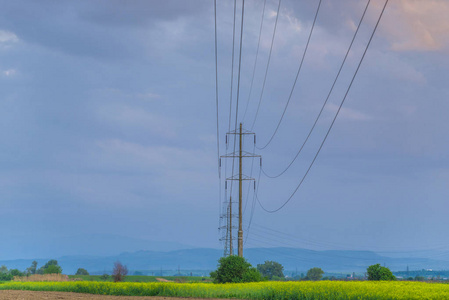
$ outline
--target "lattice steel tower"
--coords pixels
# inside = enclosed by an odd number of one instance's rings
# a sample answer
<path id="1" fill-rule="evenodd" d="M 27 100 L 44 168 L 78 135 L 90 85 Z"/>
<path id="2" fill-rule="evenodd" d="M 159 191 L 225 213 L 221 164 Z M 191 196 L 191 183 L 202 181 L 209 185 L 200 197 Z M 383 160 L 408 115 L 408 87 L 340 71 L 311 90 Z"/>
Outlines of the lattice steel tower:
<path id="1" fill-rule="evenodd" d="M 221 156 L 220 161 L 220 168 L 221 166 L 221 158 L 232 158 L 234 163 L 235 158 L 239 158 L 239 170 L 238 174 L 231 174 L 231 176 L 225 179 L 225 200 L 223 209 L 224 213 L 220 216 L 222 225 L 225 219 L 227 225 L 223 225 L 219 228 L 222 230 L 222 236 L 220 240 L 225 242 L 224 249 L 224 254 L 225 256 L 234 254 L 233 247 L 235 236 L 233 233 L 237 228 L 238 256 L 243 257 L 243 238 L 242 217 L 243 213 L 242 208 L 243 181 L 248 180 L 255 181 L 255 179 L 243 174 L 243 158 L 250 158 L 259 157 L 261 162 L 261 156 L 243 150 L 243 137 L 246 135 L 253 135 L 254 139 L 254 145 L 256 141 L 255 133 L 242 129 L 242 122 L 240 125 L 239 130 L 231 131 L 226 134 L 226 145 L 228 145 L 228 135 L 238 135 L 239 139 L 239 149 L 238 153 L 234 152 Z M 232 181 L 239 181 L 238 214 L 233 213 L 235 204 L 232 200 Z M 231 181 L 231 188 L 229 198 L 229 202 L 227 197 L 228 181 Z M 232 220 L 238 218 L 238 228 Z M 234 140 L 236 143 L 236 138 Z"/>

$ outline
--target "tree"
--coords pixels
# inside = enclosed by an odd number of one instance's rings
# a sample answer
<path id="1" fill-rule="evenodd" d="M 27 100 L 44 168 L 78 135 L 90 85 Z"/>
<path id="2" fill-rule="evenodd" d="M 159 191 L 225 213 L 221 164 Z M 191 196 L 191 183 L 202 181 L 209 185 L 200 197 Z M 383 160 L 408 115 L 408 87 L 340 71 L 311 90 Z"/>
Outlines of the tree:
<path id="1" fill-rule="evenodd" d="M 62 268 L 58 265 L 50 265 L 42 271 L 44 272 L 42 273 L 47 274 L 61 274 L 62 272 Z"/>
<path id="2" fill-rule="evenodd" d="M 89 274 L 87 270 L 83 268 L 79 268 L 76 273 L 75 275 L 89 275 Z"/>
<path id="3" fill-rule="evenodd" d="M 10 268 L 9 273 L 12 277 L 17 276 L 24 276 L 24 273 L 17 269 L 11 269 Z"/>
<path id="4" fill-rule="evenodd" d="M 58 274 L 62 273 L 62 269 L 58 264 L 57 260 L 51 259 L 53 260 L 49 260 L 43 267 L 39 268 L 36 272 L 38 274 L 53 274 L 58 273 Z"/>
<path id="5" fill-rule="evenodd" d="M 2 265 L 0 268 L 0 281 L 7 281 L 12 280 L 12 276 L 13 277 L 11 274 L 10 275 L 6 266 Z"/>
<path id="6" fill-rule="evenodd" d="M 316 281 L 321 279 L 324 272 L 321 268 L 316 267 L 308 270 L 307 273 L 306 278 L 313 281 Z"/>
<path id="7" fill-rule="evenodd" d="M 3 264 L 0 268 L 0 273 L 7 273 L 8 272 L 8 268 L 4 265 Z"/>
<path id="8" fill-rule="evenodd" d="M 52 259 L 50 260 L 45 264 L 43 268 L 45 269 L 52 265 L 58 265 L 58 264 L 57 260 Z"/>
<path id="9" fill-rule="evenodd" d="M 127 267 L 123 265 L 118 261 L 114 263 L 113 273 L 112 275 L 114 282 L 119 282 L 123 281 L 125 277 L 128 273 L 128 271 Z"/>
<path id="10" fill-rule="evenodd" d="M 263 264 L 259 264 L 257 265 L 257 269 L 262 275 L 262 276 L 266 277 L 271 280 L 273 277 L 284 278 L 283 270 L 283 266 L 279 263 L 272 261 L 265 261 L 265 263 Z"/>
<path id="11" fill-rule="evenodd" d="M 33 261 L 30 267 L 26 269 L 26 273 L 31 274 L 36 274 L 37 268 L 37 263 L 38 265 L 37 261 Z"/>
<path id="12" fill-rule="evenodd" d="M 242 278 L 242 282 L 258 282 L 264 280 L 263 276 L 260 273 L 256 268 L 252 267 L 249 270 L 244 273 Z"/>
<path id="13" fill-rule="evenodd" d="M 13 276 L 11 274 L 5 273 L 0 273 L 0 281 L 9 281 L 13 279 Z"/>
<path id="14" fill-rule="evenodd" d="M 247 262 L 245 258 L 233 255 L 230 256 L 219 258 L 219 264 L 217 270 L 210 273 L 210 275 L 213 279 L 214 283 L 226 283 L 230 282 L 234 283 L 245 282 L 250 282 L 261 281 L 262 277 L 256 268 L 252 267 L 250 263 Z"/>
<path id="15" fill-rule="evenodd" d="M 384 267 L 383 268 L 380 264 L 376 264 L 368 267 L 367 270 L 368 276 L 368 280 L 374 281 L 378 281 L 383 280 L 381 281 L 388 280 L 396 280 L 396 278 L 388 268 Z"/>

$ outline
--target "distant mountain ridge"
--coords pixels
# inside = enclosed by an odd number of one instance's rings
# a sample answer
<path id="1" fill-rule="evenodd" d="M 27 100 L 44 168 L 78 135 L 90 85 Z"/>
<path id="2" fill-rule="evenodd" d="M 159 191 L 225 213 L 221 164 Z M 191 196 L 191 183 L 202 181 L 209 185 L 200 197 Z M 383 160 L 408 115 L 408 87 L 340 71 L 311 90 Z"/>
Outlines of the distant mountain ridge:
<path id="1" fill-rule="evenodd" d="M 285 270 L 297 270 L 305 271 L 313 267 L 319 267 L 328 272 L 364 272 L 368 266 L 377 263 L 384 264 L 394 271 L 406 270 L 407 266 L 412 270 L 431 269 L 440 270 L 449 269 L 449 261 L 426 258 L 406 257 L 387 257 L 371 251 L 358 251 L 336 250 L 319 251 L 297 248 L 249 248 L 244 250 L 244 255 L 251 264 L 256 265 L 262 263 L 267 260 L 276 261 L 282 264 Z M 86 268 L 89 272 L 101 274 L 110 272 L 115 261 L 119 261 L 126 265 L 131 272 L 137 270 L 175 270 L 179 268 L 183 270 L 201 270 L 208 271 L 216 269 L 218 259 L 223 255 L 223 249 L 195 248 L 169 251 L 147 251 L 125 252 L 118 255 L 108 256 L 95 256 L 81 255 L 63 256 L 56 258 L 66 274 L 74 274 L 78 268 Z M 5 265 L 9 268 L 16 268 L 23 270 L 30 266 L 33 259 L 1 260 L 0 265 Z M 47 260 L 53 257 L 46 259 L 37 259 L 39 266 L 43 265 Z"/>
<path id="2" fill-rule="evenodd" d="M 7 243 L 0 243 L 0 259 L 31 258 L 29 259 L 68 256 L 75 256 L 81 254 L 86 254 L 96 256 L 113 256 L 126 251 L 138 251 L 142 250 L 159 251 L 171 251 L 196 247 L 175 242 L 165 241 L 157 241 L 140 238 L 110 234 L 90 234 L 88 235 L 80 235 L 60 237 L 53 237 L 43 240 L 36 237 L 21 237 L 9 238 Z"/>

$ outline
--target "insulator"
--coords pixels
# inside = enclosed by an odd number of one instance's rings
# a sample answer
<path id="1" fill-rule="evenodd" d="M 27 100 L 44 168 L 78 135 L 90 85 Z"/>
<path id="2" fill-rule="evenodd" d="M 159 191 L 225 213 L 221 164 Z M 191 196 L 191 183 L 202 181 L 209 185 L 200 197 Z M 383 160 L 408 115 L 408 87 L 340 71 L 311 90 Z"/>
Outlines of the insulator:
<path id="1" fill-rule="evenodd" d="M 226 133 L 226 144 L 228 144 L 228 135 Z"/>
<path id="2" fill-rule="evenodd" d="M 254 144 L 256 144 L 256 135 L 254 133 Z"/>
<path id="3" fill-rule="evenodd" d="M 219 160 L 219 167 L 221 167 L 221 157 Z"/>
<path id="4" fill-rule="evenodd" d="M 256 190 L 256 182 L 254 180 L 254 190 Z"/>
<path id="5" fill-rule="evenodd" d="M 260 156 L 260 167 L 262 167 L 262 158 Z"/>
<path id="6" fill-rule="evenodd" d="M 225 189 L 227 189 L 227 181 L 225 181 Z"/>

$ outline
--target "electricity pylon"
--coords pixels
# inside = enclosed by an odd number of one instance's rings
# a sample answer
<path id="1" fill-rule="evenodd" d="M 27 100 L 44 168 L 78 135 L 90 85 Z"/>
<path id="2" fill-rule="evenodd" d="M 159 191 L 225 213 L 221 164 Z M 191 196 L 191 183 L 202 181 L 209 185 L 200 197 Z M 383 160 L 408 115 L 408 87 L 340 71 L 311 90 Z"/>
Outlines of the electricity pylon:
<path id="1" fill-rule="evenodd" d="M 227 195 L 227 181 L 238 181 L 239 183 L 238 217 L 238 236 L 237 240 L 238 244 L 238 256 L 243 257 L 243 236 L 242 217 L 243 213 L 242 208 L 242 197 L 243 191 L 242 184 L 244 180 L 256 181 L 255 179 L 243 174 L 243 158 L 250 158 L 259 157 L 261 161 L 261 156 L 243 150 L 243 137 L 246 135 L 254 135 L 254 145 L 255 143 L 255 133 L 243 129 L 241 122 L 240 125 L 239 130 L 231 131 L 226 134 L 226 145 L 228 142 L 228 135 L 239 135 L 239 149 L 238 153 L 234 152 L 221 156 L 221 158 L 226 158 L 239 159 L 239 170 L 238 174 L 232 174 L 231 177 L 226 178 L 225 187 L 225 195 Z M 233 229 L 232 220 L 234 216 L 232 213 L 232 208 L 233 204 L 232 199 L 232 195 L 230 195 L 229 203 L 225 211 L 227 220 L 226 224 L 225 249 L 225 255 L 228 255 L 228 245 L 229 247 L 229 255 L 233 255 L 233 240 L 232 231 Z M 231 185 L 231 194 L 232 192 L 232 183 Z M 226 196 L 224 201 L 227 201 Z"/>

